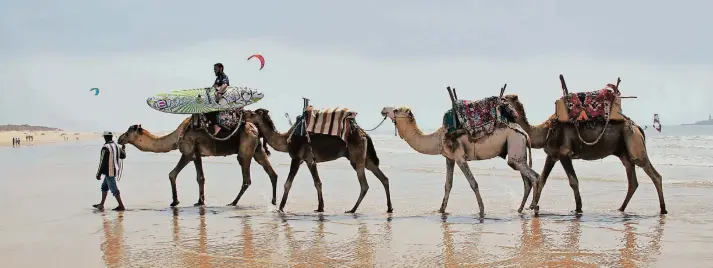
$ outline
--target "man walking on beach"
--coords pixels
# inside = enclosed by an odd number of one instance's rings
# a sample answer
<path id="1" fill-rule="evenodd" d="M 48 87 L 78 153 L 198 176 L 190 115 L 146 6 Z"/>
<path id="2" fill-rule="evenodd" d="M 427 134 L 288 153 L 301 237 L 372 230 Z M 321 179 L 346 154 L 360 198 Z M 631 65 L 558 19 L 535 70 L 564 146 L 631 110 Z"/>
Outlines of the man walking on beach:
<path id="1" fill-rule="evenodd" d="M 126 156 L 123 145 L 120 149 L 113 140 L 113 133 L 106 131 L 103 134 L 105 142 L 101 150 L 101 156 L 98 171 L 97 169 L 96 179 L 100 180 L 102 175 L 104 175 L 104 180 L 101 185 L 102 197 L 101 202 L 92 206 L 98 209 L 102 210 L 107 196 L 108 192 L 110 190 L 118 202 L 118 206 L 112 210 L 121 211 L 125 210 L 118 187 L 117 182 L 120 179 L 122 167 L 122 161 Z"/>

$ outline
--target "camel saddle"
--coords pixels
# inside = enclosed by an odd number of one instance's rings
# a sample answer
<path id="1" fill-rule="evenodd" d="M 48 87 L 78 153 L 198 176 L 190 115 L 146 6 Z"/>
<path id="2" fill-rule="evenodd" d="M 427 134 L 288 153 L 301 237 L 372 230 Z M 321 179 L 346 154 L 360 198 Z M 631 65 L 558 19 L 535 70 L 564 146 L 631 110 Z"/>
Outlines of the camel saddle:
<path id="1" fill-rule="evenodd" d="M 242 108 L 238 109 L 217 112 L 217 119 L 218 124 L 221 128 L 221 131 L 215 136 L 218 138 L 224 138 L 228 136 L 236 130 L 236 128 L 240 128 L 245 122 L 242 117 L 243 112 Z M 192 118 L 191 127 L 194 129 L 208 129 L 212 133 L 213 126 L 211 122 L 205 114 L 195 114 L 190 118 Z"/>
<path id="2" fill-rule="evenodd" d="M 503 99 L 497 96 L 492 96 L 477 101 L 461 100 L 456 100 L 456 107 L 447 111 L 443 117 L 443 125 L 447 130 L 447 135 L 453 135 L 468 134 L 471 140 L 477 140 L 483 137 L 491 135 L 494 130 L 501 127 L 506 127 L 509 123 L 514 122 L 518 115 L 517 111 L 509 104 L 503 101 Z"/>
<path id="3" fill-rule="evenodd" d="M 327 108 L 316 110 L 312 106 L 308 106 L 303 115 L 297 117 L 292 135 L 293 136 L 306 136 L 308 132 L 314 134 L 320 134 L 340 137 L 341 139 L 346 141 L 350 128 L 355 127 L 355 119 L 357 113 L 351 109 L 338 107 L 334 108 Z"/>
<path id="4" fill-rule="evenodd" d="M 625 121 L 626 117 L 622 114 L 621 103 L 621 99 L 619 96 L 619 91 L 615 90 L 615 86 L 609 83 L 605 88 L 596 91 L 584 92 L 570 93 L 556 101 L 556 114 L 558 121 L 575 123 L 580 122 L 605 122 L 609 120 L 618 121 Z"/>

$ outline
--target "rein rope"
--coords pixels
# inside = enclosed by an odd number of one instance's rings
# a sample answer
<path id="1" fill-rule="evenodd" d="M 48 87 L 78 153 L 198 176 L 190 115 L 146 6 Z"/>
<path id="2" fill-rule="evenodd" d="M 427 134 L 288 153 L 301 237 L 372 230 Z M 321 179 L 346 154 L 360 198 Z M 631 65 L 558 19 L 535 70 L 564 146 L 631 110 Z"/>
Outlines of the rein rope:
<path id="1" fill-rule="evenodd" d="M 375 127 L 371 129 L 367 130 L 364 131 L 373 131 L 380 127 L 385 121 L 385 120 L 389 117 L 385 116 L 384 117 L 380 123 Z"/>
<path id="2" fill-rule="evenodd" d="M 607 129 L 610 121 L 608 117 L 607 119 L 604 128 L 600 134 L 598 136 L 595 141 L 591 142 L 592 143 L 584 141 L 582 137 L 581 136 L 579 129 L 579 124 L 574 124 L 574 127 L 578 136 L 579 140 L 583 143 L 589 146 L 592 146 L 597 144 L 603 136 Z"/>

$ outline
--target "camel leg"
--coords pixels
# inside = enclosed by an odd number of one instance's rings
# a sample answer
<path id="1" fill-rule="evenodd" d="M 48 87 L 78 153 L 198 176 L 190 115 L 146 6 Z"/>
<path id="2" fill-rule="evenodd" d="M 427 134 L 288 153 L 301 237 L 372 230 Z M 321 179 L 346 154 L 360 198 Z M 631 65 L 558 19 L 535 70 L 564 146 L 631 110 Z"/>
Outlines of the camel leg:
<path id="1" fill-rule="evenodd" d="M 354 206 L 351 210 L 344 212 L 347 213 L 355 213 L 355 212 L 362 201 L 364 197 L 368 191 L 369 187 L 368 183 L 366 179 L 365 171 L 366 153 L 366 139 L 362 139 L 362 141 L 358 146 L 358 148 L 350 148 L 349 152 L 350 156 L 350 159 L 353 159 L 352 166 L 356 171 L 357 175 L 360 185 L 360 193 L 359 197 Z"/>
<path id="2" fill-rule="evenodd" d="M 626 170 L 627 177 L 628 181 L 628 188 L 626 196 L 619 210 L 623 213 L 634 193 L 638 187 L 638 180 L 636 176 L 635 166 L 633 162 L 629 159 L 629 155 L 626 154 L 619 157 Z"/>
<path id="3" fill-rule="evenodd" d="M 665 204 L 662 183 L 662 177 L 656 170 L 647 158 L 644 158 L 647 160 L 635 160 L 634 163 L 638 166 L 642 168 L 651 179 L 657 191 L 659 201 L 660 205 L 660 214 L 667 214 L 666 206 Z"/>
<path id="4" fill-rule="evenodd" d="M 317 212 L 324 212 L 324 205 L 322 187 L 322 183 L 318 173 L 317 166 L 317 164 L 313 162 L 312 164 L 308 162 L 307 166 L 310 172 L 313 179 L 314 185 L 317 191 L 318 203 L 318 208 L 314 211 Z"/>
<path id="5" fill-rule="evenodd" d="M 382 172 L 378 166 L 371 161 L 367 160 L 367 162 L 366 169 L 370 170 L 380 181 L 384 187 L 387 201 L 387 213 L 392 213 L 393 209 L 390 196 L 390 191 L 389 180 L 387 176 Z"/>
<path id="6" fill-rule="evenodd" d="M 197 203 L 194 204 L 194 206 L 201 206 L 205 205 L 205 201 L 204 188 L 205 180 L 204 173 L 202 165 L 202 160 L 200 155 L 196 153 L 195 157 L 194 162 L 193 160 L 195 166 L 197 178 L 197 182 L 199 187 L 199 197 Z"/>
<path id="7" fill-rule="evenodd" d="M 582 213 L 582 203 L 580 194 L 579 190 L 578 179 L 575 172 L 571 159 L 567 157 L 563 157 L 559 160 L 568 177 L 570 186 L 572 189 L 574 194 L 576 206 L 575 213 L 580 214 Z"/>
<path id="8" fill-rule="evenodd" d="M 268 158 L 267 154 L 262 149 L 258 147 L 253 157 L 256 162 L 261 165 L 270 178 L 272 186 L 272 197 L 271 204 L 276 206 L 276 191 L 278 176 L 271 165 Z"/>
<path id="9" fill-rule="evenodd" d="M 246 156 L 238 154 L 237 158 L 240 165 L 241 166 L 243 181 L 240 191 L 236 197 L 228 206 L 236 206 L 239 200 L 251 184 L 250 171 L 250 166 L 253 156 Z"/>
<path id="10" fill-rule="evenodd" d="M 181 171 L 192 160 L 190 155 L 184 155 L 183 154 L 174 168 L 169 174 L 169 179 L 171 184 L 172 192 L 172 202 L 170 205 L 172 208 L 180 203 L 178 200 L 177 195 L 176 180 L 177 176 Z"/>
<path id="11" fill-rule="evenodd" d="M 538 181 L 538 187 L 535 189 L 536 193 L 533 197 L 533 199 L 529 208 L 534 209 L 536 204 L 539 204 L 539 200 L 541 196 L 541 193 L 548 178 L 554 166 L 558 160 L 557 158 L 548 155 L 545 160 L 545 164 L 544 165 Z"/>
<path id="12" fill-rule="evenodd" d="M 524 187 L 524 193 L 522 201 L 520 206 L 518 209 L 518 213 L 522 213 L 522 209 L 523 210 L 530 193 L 533 187 L 531 180 L 521 173 L 521 177 L 523 181 Z M 535 198 L 535 194 L 533 194 L 533 201 L 534 203 Z M 536 207 L 532 204 L 535 204 L 531 202 L 531 206 Z"/>
<path id="13" fill-rule="evenodd" d="M 282 198 L 279 209 L 282 212 L 287 200 L 290 189 L 293 181 L 303 161 L 303 160 L 296 158 L 292 158 L 292 159 L 290 167 L 290 171 L 286 180 L 284 187 L 283 197 Z"/>
<path id="14" fill-rule="evenodd" d="M 446 157 L 446 179 L 444 187 L 444 195 L 441 206 L 439 210 L 439 213 L 445 213 L 446 208 L 448 203 L 450 193 L 452 188 L 454 171 L 455 163 L 455 161 L 451 159 Z"/>
<path id="15" fill-rule="evenodd" d="M 518 213 L 521 213 L 533 186 L 538 188 L 538 182 L 539 176 L 527 163 L 527 142 L 526 137 L 518 133 L 513 133 L 508 135 L 507 143 L 508 157 L 507 162 L 510 167 L 520 172 L 524 181 L 524 192 L 521 205 L 518 209 Z M 533 202 L 532 206 L 534 207 L 536 216 L 538 214 L 539 210 L 537 203 L 537 199 L 538 191 L 536 190 L 533 195 Z"/>
<path id="16" fill-rule="evenodd" d="M 457 161 L 457 163 L 459 167 L 465 176 L 469 183 L 476 196 L 480 212 L 479 214 L 481 218 L 484 217 L 484 206 L 481 195 L 480 194 L 478 185 L 472 173 L 466 160 L 464 159 L 460 159 L 462 160 Z"/>

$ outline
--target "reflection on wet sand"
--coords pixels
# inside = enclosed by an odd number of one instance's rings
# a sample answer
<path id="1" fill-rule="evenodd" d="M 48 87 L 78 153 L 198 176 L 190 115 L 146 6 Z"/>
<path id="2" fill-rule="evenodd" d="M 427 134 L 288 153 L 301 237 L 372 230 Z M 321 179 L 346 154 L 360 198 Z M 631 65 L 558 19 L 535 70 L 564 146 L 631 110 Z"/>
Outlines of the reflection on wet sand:
<path id="1" fill-rule="evenodd" d="M 103 231 L 104 235 L 103 240 L 100 244 L 100 247 L 103 254 L 102 258 L 104 261 L 107 267 L 123 267 L 125 266 L 123 262 L 124 258 L 124 245 L 123 214 L 121 211 L 114 220 L 109 220 L 106 215 L 103 215 Z"/>
<path id="2" fill-rule="evenodd" d="M 165 216 L 157 217 L 156 230 L 148 230 L 149 234 L 124 235 L 124 217 L 131 215 L 141 219 L 152 218 L 138 213 L 121 213 L 113 220 L 104 214 L 104 230 L 101 246 L 106 267 L 156 266 L 185 267 L 332 267 L 348 266 L 369 267 L 390 265 L 460 267 L 466 266 L 569 267 L 625 267 L 648 266 L 655 262 L 661 250 L 661 241 L 665 218 L 652 222 L 650 218 L 608 217 L 585 221 L 578 217 L 549 215 L 539 218 L 516 218 L 473 223 L 466 217 L 443 217 L 439 221 L 429 217 L 381 218 L 353 216 L 312 214 L 308 215 L 270 214 L 259 216 L 249 216 L 250 212 L 219 209 L 206 213 L 206 208 L 187 209 L 183 211 L 177 208 L 173 210 L 172 229 L 169 234 L 161 223 Z M 401 231 L 397 238 L 391 233 Z M 146 223 L 137 223 L 145 229 Z M 238 216 L 225 216 L 236 212 Z"/>

